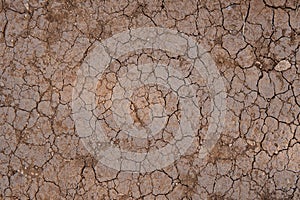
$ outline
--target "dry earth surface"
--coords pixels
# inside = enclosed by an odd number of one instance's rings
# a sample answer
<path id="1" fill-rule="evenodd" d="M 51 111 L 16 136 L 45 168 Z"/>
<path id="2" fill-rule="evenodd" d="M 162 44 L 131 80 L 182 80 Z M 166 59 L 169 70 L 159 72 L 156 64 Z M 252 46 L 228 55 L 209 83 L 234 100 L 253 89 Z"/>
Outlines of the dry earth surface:
<path id="1" fill-rule="evenodd" d="M 300 199 L 300 50 L 300 2 L 296 0 L 150 0 L 91 1 L 69 0 L 0 0 L 0 170 L 0 199 L 270 199 Z M 225 127 L 212 151 L 203 160 L 197 157 L 208 126 L 211 99 L 205 82 L 184 56 L 180 56 L 160 50 L 148 49 L 128 53 L 110 64 L 99 79 L 96 94 L 98 103 L 94 112 L 114 146 L 130 151 L 147 152 L 163 147 L 172 139 L 182 117 L 177 94 L 162 85 L 148 84 L 137 88 L 129 99 L 130 117 L 134 126 L 141 130 L 152 122 L 151 113 L 154 105 L 164 107 L 167 121 L 163 130 L 150 138 L 135 138 L 122 131 L 124 127 L 116 124 L 113 117 L 113 89 L 119 85 L 121 77 L 131 78 L 127 72 L 131 66 L 143 63 L 161 63 L 174 66 L 195 84 L 201 116 L 195 139 L 187 152 L 170 165 L 150 172 L 137 173 L 112 169 L 104 165 L 90 152 L 86 149 L 76 128 L 72 115 L 72 92 L 75 85 L 78 70 L 93 49 L 95 43 L 109 38 L 117 33 L 144 27 L 158 27 L 176 30 L 187 35 L 200 44 L 210 53 L 223 79 L 227 94 L 227 107 Z M 156 76 L 168 76 L 168 73 L 158 72 Z M 172 76 L 168 81 L 176 81 L 176 77 Z"/>

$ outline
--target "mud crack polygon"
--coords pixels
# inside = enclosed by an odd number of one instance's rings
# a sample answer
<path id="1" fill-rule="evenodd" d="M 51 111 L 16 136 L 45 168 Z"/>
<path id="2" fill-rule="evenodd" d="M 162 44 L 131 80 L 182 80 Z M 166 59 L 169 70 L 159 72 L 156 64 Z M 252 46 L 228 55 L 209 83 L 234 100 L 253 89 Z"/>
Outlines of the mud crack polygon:
<path id="1" fill-rule="evenodd" d="M 161 88 L 169 94 L 175 96 L 178 101 L 178 127 L 167 144 L 159 148 L 143 151 L 134 151 L 119 147 L 106 133 L 100 118 L 95 114 L 98 104 L 96 92 L 98 83 L 106 69 L 120 57 L 128 53 L 146 49 L 159 50 L 186 57 L 193 67 L 204 79 L 211 98 L 210 109 L 210 115 L 207 120 L 209 125 L 199 151 L 199 158 L 204 158 L 210 151 L 218 139 L 224 127 L 226 107 L 226 91 L 222 78 L 209 53 L 202 48 L 198 43 L 188 36 L 177 31 L 163 28 L 140 28 L 116 34 L 103 41 L 94 43 L 77 74 L 76 84 L 73 90 L 72 103 L 73 117 L 77 131 L 87 150 L 106 166 L 119 171 L 144 172 L 149 172 L 166 167 L 184 155 L 193 142 L 195 135 L 199 129 L 200 109 L 196 96 L 195 83 L 176 66 L 162 64 L 150 63 L 139 65 L 128 65 L 126 73 L 116 78 L 117 82 L 111 89 L 112 94 L 108 108 L 111 112 L 110 121 L 114 122 L 118 133 L 122 132 L 133 138 L 151 139 L 166 126 L 170 116 L 165 104 L 150 102 L 147 108 L 147 112 L 141 115 L 140 113 L 134 114 L 136 107 L 135 93 L 142 88 L 148 88 L 145 92 L 149 92 L 149 87 Z"/>

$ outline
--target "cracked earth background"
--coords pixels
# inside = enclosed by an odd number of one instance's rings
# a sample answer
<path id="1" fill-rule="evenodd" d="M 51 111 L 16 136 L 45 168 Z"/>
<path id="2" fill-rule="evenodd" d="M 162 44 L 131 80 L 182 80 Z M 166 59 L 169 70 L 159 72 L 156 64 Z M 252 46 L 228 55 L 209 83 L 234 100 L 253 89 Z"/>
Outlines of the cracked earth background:
<path id="1" fill-rule="evenodd" d="M 300 54 L 299 49 L 300 35 L 300 4 L 297 0 L 277 1 L 272 0 L 234 1 L 100 1 L 2 1 L 0 3 L 0 141 L 0 198 L 5 199 L 300 199 L 300 193 L 300 75 Z M 86 149 L 81 141 L 72 118 L 72 91 L 75 84 L 76 74 L 82 63 L 92 49 L 95 41 L 102 41 L 118 33 L 131 29 L 155 26 L 177 30 L 191 37 L 210 52 L 222 77 L 227 91 L 227 101 L 226 126 L 217 143 L 203 162 L 196 157 L 208 124 L 206 119 L 210 113 L 207 109 L 210 100 L 205 83 L 197 73 L 192 71 L 189 75 L 199 86 L 198 92 L 199 104 L 202 109 L 200 130 L 191 148 L 179 159 L 167 167 L 148 173 L 140 173 L 119 172 L 102 165 Z M 120 63 L 113 63 L 105 72 L 97 87 L 97 106 L 96 114 L 100 119 L 104 119 L 106 129 L 114 144 L 126 149 L 138 151 L 147 151 L 152 148 L 161 148 L 172 137 L 172 131 L 178 127 L 177 120 L 181 118 L 176 106 L 176 97 L 165 88 L 149 85 L 139 88 L 132 97 L 131 116 L 136 127 L 142 127 L 149 122 L 148 114 L 152 104 L 166 105 L 171 118 L 165 130 L 150 141 L 133 140 L 124 134 L 117 135 L 109 128 L 114 126 L 109 114 L 111 92 L 120 75 L 125 72 L 128 65 L 143 62 L 154 62 L 171 63 L 184 71 L 189 65 L 182 57 L 161 51 L 146 50 L 138 52 L 133 52 L 119 59 Z"/>

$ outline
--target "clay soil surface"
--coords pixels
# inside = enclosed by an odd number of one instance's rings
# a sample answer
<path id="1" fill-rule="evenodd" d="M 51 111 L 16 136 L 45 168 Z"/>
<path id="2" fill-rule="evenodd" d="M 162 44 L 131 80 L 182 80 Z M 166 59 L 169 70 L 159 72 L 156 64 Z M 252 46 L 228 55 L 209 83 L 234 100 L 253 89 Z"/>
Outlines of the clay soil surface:
<path id="1" fill-rule="evenodd" d="M 300 199 L 300 2 L 295 0 L 117 0 L 85 1 L 75 0 L 0 0 L 0 199 L 108 199 L 171 199 Z M 157 27 L 177 31 L 201 45 L 211 57 L 225 88 L 226 110 L 224 128 L 205 157 L 200 159 L 199 154 L 204 144 L 215 102 L 206 79 L 194 67 L 187 54 L 181 55 L 161 49 L 147 48 L 129 52 L 117 58 L 112 58 L 95 85 L 95 106 L 92 111 L 109 142 L 100 142 L 98 147 L 93 147 L 96 152 L 91 151 L 77 125 L 84 122 L 74 120 L 73 96 L 79 70 L 91 66 L 90 61 L 97 44 L 119 33 L 145 27 Z M 193 128 L 195 136 L 188 149 L 168 165 L 153 170 L 134 172 L 107 166 L 96 153 L 112 147 L 128 152 L 134 152 L 145 155 L 163 148 L 176 139 L 175 132 L 183 128 L 180 124 L 184 118 L 179 96 L 188 92 L 178 87 L 187 83 L 194 89 L 195 105 L 199 109 L 198 126 Z M 133 87 L 146 76 L 157 80 L 168 80 L 166 85 L 150 82 L 137 86 L 129 95 L 127 87 Z M 158 124 L 163 127 L 151 136 L 151 124 Z M 169 65 L 181 72 L 181 77 L 171 73 Z M 154 63 L 156 67 L 147 71 L 143 66 L 148 63 Z M 134 128 L 136 135 L 127 134 Z M 206 65 L 209 72 L 211 66 Z"/>

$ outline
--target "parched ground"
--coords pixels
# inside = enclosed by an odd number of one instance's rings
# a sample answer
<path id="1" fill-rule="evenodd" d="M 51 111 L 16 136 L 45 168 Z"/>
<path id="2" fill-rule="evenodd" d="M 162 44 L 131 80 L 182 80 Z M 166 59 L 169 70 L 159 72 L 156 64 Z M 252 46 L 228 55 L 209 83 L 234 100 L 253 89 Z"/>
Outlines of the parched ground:
<path id="1" fill-rule="evenodd" d="M 186 199 L 300 199 L 300 6 L 300 2 L 296 0 L 249 0 L 245 1 L 231 0 L 103 0 L 99 1 L 61 0 L 0 0 L 0 199 Z M 129 53 L 119 58 L 106 69 L 97 84 L 95 113 L 113 145 L 128 151 L 149 152 L 163 147 L 171 141 L 182 117 L 177 94 L 162 85 L 150 84 L 138 87 L 128 99 L 129 114 L 131 125 L 140 130 L 154 121 L 151 114 L 154 108 L 164 108 L 166 120 L 162 131 L 150 138 L 136 138 L 125 133 L 128 123 L 119 124 L 114 122 L 112 106 L 120 104 L 112 99 L 114 89 L 120 87 L 122 81 L 133 81 L 136 77 L 130 77 L 130 66 L 152 62 L 175 66 L 184 73 L 185 77 L 193 82 L 197 91 L 198 105 L 201 111 L 200 123 L 193 144 L 185 154 L 169 165 L 151 172 L 135 173 L 110 168 L 102 164 L 97 157 L 86 148 L 76 128 L 72 113 L 72 93 L 75 86 L 78 71 L 97 43 L 109 38 L 117 33 L 144 27 L 158 27 L 176 30 L 187 35 L 203 46 L 213 58 L 224 82 L 227 95 L 227 107 L 225 127 L 217 143 L 204 159 L 197 158 L 209 123 L 211 96 L 201 74 L 191 68 L 185 57 L 158 50 L 147 49 Z M 163 76 L 174 85 L 182 80 L 161 71 L 153 74 L 157 77 Z"/>

